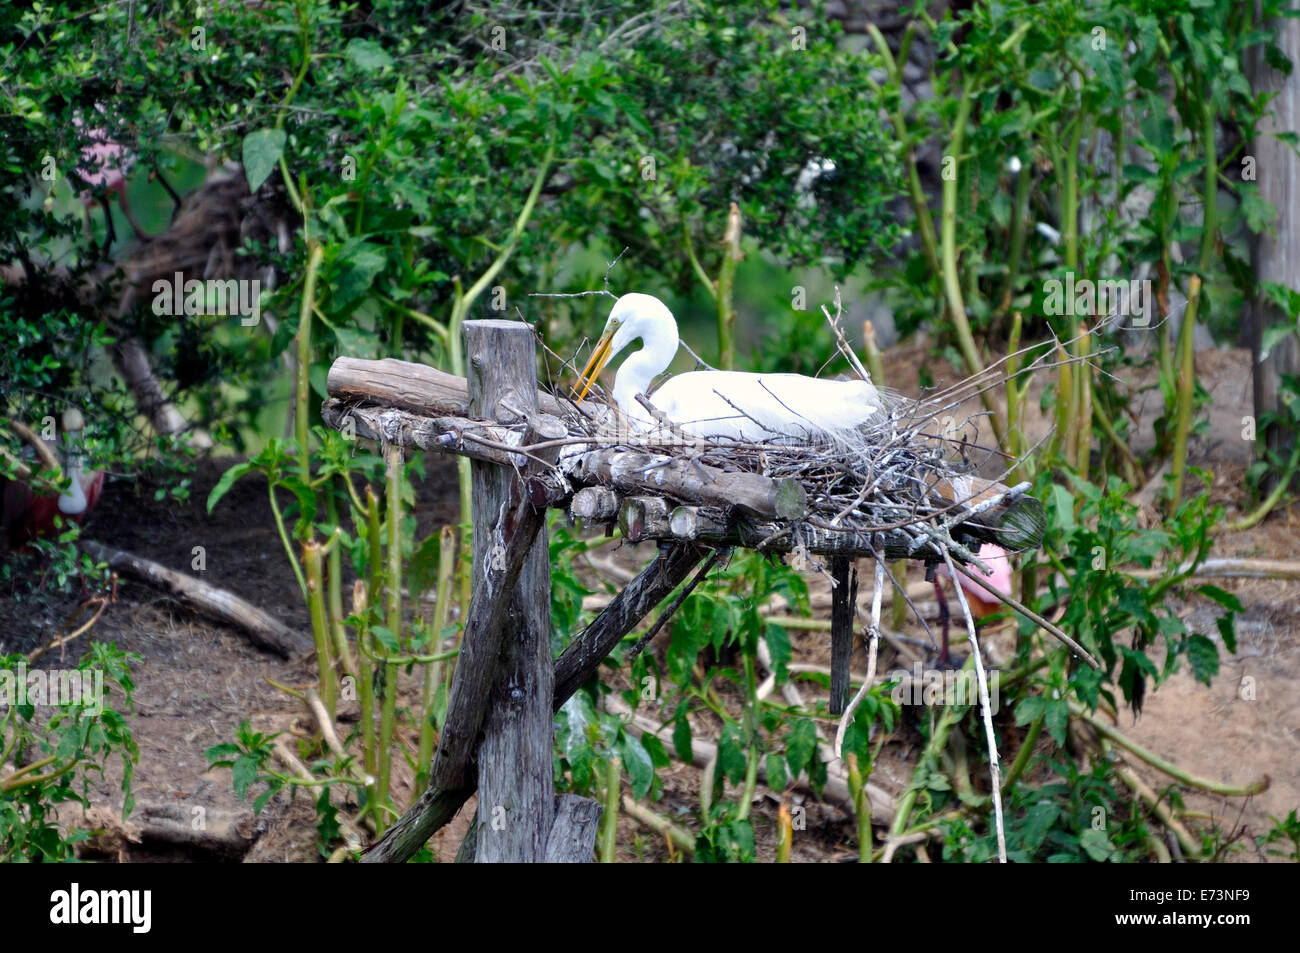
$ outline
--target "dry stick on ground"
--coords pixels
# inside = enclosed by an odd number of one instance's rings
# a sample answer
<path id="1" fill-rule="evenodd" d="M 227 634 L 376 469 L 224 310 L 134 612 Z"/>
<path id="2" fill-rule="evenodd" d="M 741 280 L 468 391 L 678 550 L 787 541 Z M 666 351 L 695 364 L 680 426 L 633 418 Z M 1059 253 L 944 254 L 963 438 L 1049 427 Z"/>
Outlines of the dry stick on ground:
<path id="1" fill-rule="evenodd" d="M 172 570 L 150 560 L 83 538 L 80 542 L 81 547 L 94 558 L 106 562 L 114 571 L 134 576 L 170 592 L 200 612 L 241 628 L 255 645 L 287 659 L 301 652 L 301 640 L 293 630 L 236 595 L 195 578 Z"/>
<path id="2" fill-rule="evenodd" d="M 1000 772 L 989 697 L 988 683 L 973 619 L 963 587 L 958 584 L 955 589 L 965 619 L 978 681 L 982 716 L 985 730 L 991 776 L 991 790 L 994 808 L 999 860 L 1000 864 L 1007 862 L 1004 825 L 1002 813 Z M 950 554 L 944 550 L 944 558 L 952 578 L 956 578 L 956 568 Z"/>
<path id="3" fill-rule="evenodd" d="M 1300 580 L 1300 562 L 1290 561 L 1237 558 L 1211 558 L 1194 567 L 1191 563 L 1184 563 L 1172 571 L 1176 574 L 1188 574 L 1192 577 L 1209 578 L 1265 578 L 1289 580 Z M 1120 569 L 1123 573 L 1137 579 L 1152 580 L 1165 578 L 1169 573 L 1167 569 Z"/>
<path id="4" fill-rule="evenodd" d="M 95 625 L 105 610 L 110 600 L 105 596 L 88 600 L 80 605 L 61 631 L 60 635 L 45 645 L 27 653 L 26 660 L 29 664 L 35 662 L 47 652 L 55 648 L 60 648 L 69 642 L 74 640 Z M 84 609 L 96 603 L 97 607 L 92 617 L 72 632 L 65 635 L 62 634 L 80 614 Z"/>

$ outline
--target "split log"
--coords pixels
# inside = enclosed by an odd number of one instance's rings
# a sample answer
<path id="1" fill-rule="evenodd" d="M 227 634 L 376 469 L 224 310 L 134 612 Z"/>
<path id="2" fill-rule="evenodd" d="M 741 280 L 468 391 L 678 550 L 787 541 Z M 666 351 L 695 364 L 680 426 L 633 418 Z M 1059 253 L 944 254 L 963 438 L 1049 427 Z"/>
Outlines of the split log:
<path id="1" fill-rule="evenodd" d="M 341 431 L 352 432 L 365 439 L 435 452 L 452 453 L 482 462 L 506 466 L 522 465 L 528 457 L 477 442 L 475 437 L 501 444 L 518 444 L 521 438 L 518 430 L 457 416 L 424 417 L 410 412 L 377 406 L 353 406 L 342 400 L 330 399 L 322 405 L 322 417 L 328 426 Z"/>
<path id="2" fill-rule="evenodd" d="M 471 401 L 466 380 L 425 365 L 392 359 L 374 360 L 340 357 L 332 365 L 327 377 L 327 391 L 330 396 L 353 402 L 365 402 L 386 405 L 426 417 L 451 416 L 473 416 L 469 411 Z M 553 396 L 534 388 L 536 396 L 529 402 L 544 413 L 554 416 L 563 416 L 572 409 Z M 535 369 L 530 379 L 536 381 Z"/>
<path id="3" fill-rule="evenodd" d="M 582 487 L 574 493 L 570 506 L 570 513 L 573 517 L 589 521 L 606 521 L 615 519 L 619 512 L 619 499 L 617 493 L 611 489 L 601 486 Z"/>
<path id="4" fill-rule="evenodd" d="M 80 542 L 81 547 L 94 558 L 107 563 L 112 570 L 136 577 L 168 591 L 201 613 L 233 625 L 244 631 L 254 645 L 288 659 L 308 648 L 305 639 L 292 629 L 236 595 L 191 576 L 174 571 L 150 560 L 83 538 Z"/>
<path id="5" fill-rule="evenodd" d="M 618 525 L 623 538 L 630 542 L 636 542 L 653 537 L 665 537 L 669 531 L 668 511 L 669 507 L 668 502 L 661 497 L 643 497 L 627 497 L 620 502 L 618 514 Z"/>
<path id="6" fill-rule="evenodd" d="M 717 506 L 729 510 L 735 507 L 761 518 L 789 520 L 801 519 L 807 513 L 807 498 L 802 485 L 794 479 L 772 479 L 755 473 L 726 471 L 681 457 L 672 457 L 622 448 L 607 448 L 588 452 L 580 457 L 569 468 L 571 477 L 577 484 L 610 486 L 623 493 L 660 495 L 689 503 Z"/>
<path id="7" fill-rule="evenodd" d="M 598 823 L 602 809 L 599 803 L 593 799 L 572 794 L 563 794 L 555 796 L 553 825 L 549 835 L 543 863 L 591 863 L 599 830 Z M 456 864 L 473 862 L 478 849 L 479 828 L 472 824 L 464 837 L 454 860 Z"/>
<path id="8" fill-rule="evenodd" d="M 669 528 L 672 535 L 679 540 L 696 540 L 708 536 L 716 538 L 726 538 L 729 534 L 728 524 L 724 516 L 718 511 L 711 512 L 704 508 L 688 506 L 678 506 L 671 512 L 669 519 Z"/>

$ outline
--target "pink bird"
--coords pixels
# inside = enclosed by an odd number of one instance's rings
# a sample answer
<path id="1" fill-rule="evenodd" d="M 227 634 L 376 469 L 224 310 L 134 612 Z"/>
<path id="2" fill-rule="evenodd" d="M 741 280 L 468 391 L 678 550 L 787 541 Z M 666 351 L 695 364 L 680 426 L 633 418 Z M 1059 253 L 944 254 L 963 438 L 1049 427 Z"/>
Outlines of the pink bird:
<path id="1" fill-rule="evenodd" d="M 19 481 L 7 481 L 3 494 L 3 526 L 10 550 L 14 552 L 27 551 L 31 542 L 56 530 L 56 517 L 62 515 L 65 520 L 81 525 L 101 496 L 105 475 L 102 471 L 85 472 L 82 467 L 81 442 L 84 420 L 79 410 L 72 408 L 64 412 L 63 421 L 65 435 L 64 472 L 69 481 L 69 488 L 61 495 L 39 495 Z"/>
<path id="2" fill-rule="evenodd" d="M 115 196 L 123 213 L 140 241 L 148 240 L 149 236 L 141 227 L 128 204 L 124 161 L 127 151 L 122 145 L 111 139 L 104 128 L 93 128 L 88 133 L 91 144 L 83 149 L 77 175 L 89 185 L 79 196 L 85 209 L 87 232 L 90 228 L 90 208 L 97 200 L 105 212 L 107 234 L 105 249 L 116 239 L 108 198 Z M 78 116 L 73 118 L 74 125 L 80 130 L 83 124 Z"/>
<path id="3" fill-rule="evenodd" d="M 1007 552 L 995 543 L 983 543 L 977 555 L 992 570 L 987 576 L 989 584 L 1003 592 L 1009 592 L 1011 588 L 1011 568 Z M 978 583 L 959 575 L 958 582 L 966 593 L 972 616 L 978 620 L 987 617 L 1003 605 L 996 597 L 982 588 Z M 936 566 L 933 581 L 939 606 L 942 631 L 942 649 L 939 661 L 940 666 L 950 666 L 949 645 L 949 613 L 945 595 L 941 586 L 941 579 L 951 579 L 946 565 Z M 973 572 L 982 572 L 977 567 L 971 567 Z"/>

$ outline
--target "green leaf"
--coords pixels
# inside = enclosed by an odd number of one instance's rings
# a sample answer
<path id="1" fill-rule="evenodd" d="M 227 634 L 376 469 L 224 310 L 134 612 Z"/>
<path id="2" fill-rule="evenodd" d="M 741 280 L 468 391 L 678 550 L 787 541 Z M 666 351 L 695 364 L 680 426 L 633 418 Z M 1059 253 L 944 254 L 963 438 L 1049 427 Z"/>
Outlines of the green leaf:
<path id="1" fill-rule="evenodd" d="M 816 749 L 816 733 L 814 723 L 809 719 L 804 718 L 796 722 L 787 740 L 786 746 L 787 758 L 791 775 L 797 777 L 808 764 Z"/>
<path id="2" fill-rule="evenodd" d="M 718 748 L 719 765 L 727 778 L 732 784 L 736 784 L 744 777 L 747 765 L 746 751 L 737 727 L 729 722 L 724 725 Z"/>
<path id="3" fill-rule="evenodd" d="M 393 64 L 393 59 L 376 41 L 354 38 L 348 44 L 345 51 L 348 58 L 356 65 L 367 72 L 374 71 Z"/>
<path id="4" fill-rule="evenodd" d="M 262 129 L 250 133 L 243 139 L 243 165 L 251 192 L 256 192 L 275 168 L 283 154 L 287 136 L 283 129 Z"/>
<path id="5" fill-rule="evenodd" d="M 204 756 L 209 762 L 213 762 L 232 758 L 237 756 L 242 752 L 238 745 L 231 743 L 227 743 L 211 747 L 205 751 Z"/>
<path id="6" fill-rule="evenodd" d="M 1259 356 L 1259 361 L 1265 361 L 1276 346 L 1281 342 L 1291 337 L 1295 332 L 1295 325 L 1289 324 L 1275 324 L 1265 329 L 1261 336 Z"/>
<path id="7" fill-rule="evenodd" d="M 385 247 L 375 243 L 349 241 L 340 251 L 340 272 L 334 286 L 334 306 L 343 310 L 363 296 L 370 288 L 374 280 L 386 267 L 388 259 Z"/>
<path id="8" fill-rule="evenodd" d="M 693 751 L 691 730 L 684 706 L 678 712 L 674 723 L 673 738 L 674 749 L 680 760 L 687 764 L 691 764 Z"/>
<path id="9" fill-rule="evenodd" d="M 235 465 L 226 470 L 210 492 L 207 502 L 207 511 L 210 515 L 217 502 L 225 495 L 236 480 L 254 468 L 252 463 L 244 462 Z"/>
<path id="10" fill-rule="evenodd" d="M 1239 599 L 1233 594 L 1211 584 L 1205 584 L 1197 587 L 1197 591 L 1233 612 L 1243 612 L 1243 606 Z"/>
<path id="11" fill-rule="evenodd" d="M 1235 653 L 1237 649 L 1235 626 L 1235 615 L 1229 613 L 1216 619 L 1216 626 L 1225 645 L 1229 652 Z"/>
<path id="12" fill-rule="evenodd" d="M 1105 831 L 1089 827 L 1080 834 L 1079 840 L 1080 844 L 1091 859 L 1096 862 L 1105 862 L 1118 859 L 1119 852 L 1109 840 Z"/>
<path id="13" fill-rule="evenodd" d="M 397 637 L 389 628 L 381 625 L 375 625 L 370 628 L 370 632 L 381 644 L 388 653 L 397 653 L 399 649 L 399 645 Z"/>
<path id="14" fill-rule="evenodd" d="M 244 754 L 237 759 L 232 766 L 233 784 L 236 795 L 242 800 L 244 799 L 247 789 L 256 780 L 259 767 L 259 759 L 253 754 Z"/>
<path id="15" fill-rule="evenodd" d="M 662 768 L 670 766 L 671 759 L 659 738 L 651 734 L 643 734 L 640 739 L 642 745 L 648 753 L 655 768 Z"/>
<path id="16" fill-rule="evenodd" d="M 1193 634 L 1186 641 L 1186 650 L 1195 678 L 1208 686 L 1213 676 L 1219 672 L 1219 659 L 1217 647 L 1208 637 L 1198 634 Z"/>
<path id="17" fill-rule="evenodd" d="M 651 758 L 639 740 L 624 733 L 619 744 L 620 755 L 624 767 L 628 774 L 633 795 L 637 799 L 643 798 L 649 791 L 654 775 L 654 768 Z"/>

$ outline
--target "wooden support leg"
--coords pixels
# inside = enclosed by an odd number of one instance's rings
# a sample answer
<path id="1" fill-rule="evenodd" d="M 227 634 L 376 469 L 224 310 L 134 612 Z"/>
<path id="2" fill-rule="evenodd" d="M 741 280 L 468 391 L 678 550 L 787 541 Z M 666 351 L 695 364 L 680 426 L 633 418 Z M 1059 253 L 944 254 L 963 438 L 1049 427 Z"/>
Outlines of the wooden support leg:
<path id="1" fill-rule="evenodd" d="M 555 686 L 551 710 L 558 710 L 579 687 L 594 675 L 608 652 L 652 609 L 685 580 L 705 552 L 690 545 L 665 546 L 654 560 L 612 600 L 590 625 L 565 650 L 555 664 Z M 448 823 L 475 790 L 475 779 L 452 771 L 452 754 L 463 753 L 456 745 L 446 757 L 441 742 L 429 788 L 363 857 L 362 863 L 391 863 L 407 861 L 438 829 Z M 448 730 L 452 722 L 452 709 L 458 702 L 455 681 L 448 716 Z M 467 664 L 463 653 L 455 677 L 460 680 L 460 666 Z M 457 725 L 464 725 L 468 719 L 458 715 Z M 473 751 L 467 747 L 463 752 L 466 761 Z M 471 624 L 479 616 L 471 608 Z M 441 759 L 448 762 L 439 775 Z"/>
<path id="2" fill-rule="evenodd" d="M 848 702 L 850 686 L 850 665 L 853 645 L 854 615 L 858 585 L 857 573 L 847 557 L 833 557 L 830 566 L 835 585 L 832 598 L 831 667 L 829 711 L 833 716 L 842 714 Z"/>
<path id="3" fill-rule="evenodd" d="M 478 757 L 478 801 L 476 862 L 536 863 L 543 861 L 554 815 L 552 720 L 553 671 L 550 638 L 550 571 L 545 529 L 540 527 L 522 564 L 517 583 L 505 594 L 504 627 Z M 466 321 L 464 330 L 470 415 L 484 420 L 490 417 L 504 423 L 538 416 L 535 340 L 531 327 L 516 321 Z M 497 531 L 514 498 L 520 499 L 520 479 L 512 469 L 475 460 L 471 465 L 473 485 L 474 579 L 481 579 L 491 563 L 504 561 L 507 546 L 516 544 Z"/>

